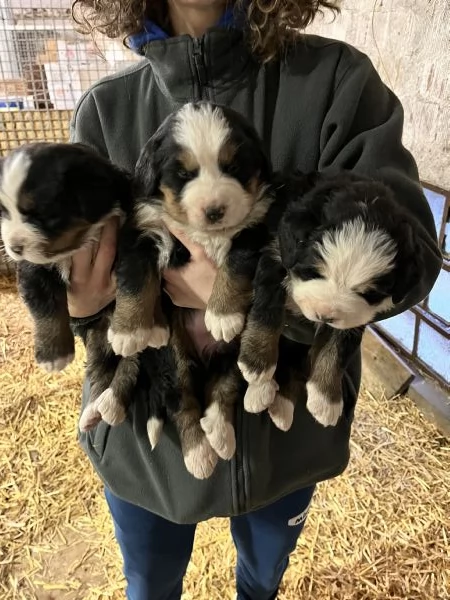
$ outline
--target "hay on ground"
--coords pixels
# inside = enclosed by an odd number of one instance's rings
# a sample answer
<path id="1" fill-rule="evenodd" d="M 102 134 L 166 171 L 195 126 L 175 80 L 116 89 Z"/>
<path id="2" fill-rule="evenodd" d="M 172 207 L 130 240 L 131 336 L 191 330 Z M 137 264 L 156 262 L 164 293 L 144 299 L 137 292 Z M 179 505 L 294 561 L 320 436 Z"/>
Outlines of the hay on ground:
<path id="1" fill-rule="evenodd" d="M 26 311 L 16 296 L 14 283 L 0 278 L 0 597 L 6 600 L 86 600 L 124 598 L 124 586 L 119 555 L 98 478 L 77 444 L 76 435 L 84 349 L 78 344 L 76 361 L 62 373 L 48 376 L 34 365 L 31 327 Z M 302 537 L 292 558 L 279 596 L 280 600 L 444 600 L 450 598 L 450 443 L 422 415 L 407 397 L 388 402 L 364 389 L 358 405 L 351 446 L 353 456 L 345 475 L 320 485 Z M 226 520 L 218 519 L 198 526 L 194 551 L 185 582 L 184 600 L 231 600 L 234 596 L 234 552 Z"/>

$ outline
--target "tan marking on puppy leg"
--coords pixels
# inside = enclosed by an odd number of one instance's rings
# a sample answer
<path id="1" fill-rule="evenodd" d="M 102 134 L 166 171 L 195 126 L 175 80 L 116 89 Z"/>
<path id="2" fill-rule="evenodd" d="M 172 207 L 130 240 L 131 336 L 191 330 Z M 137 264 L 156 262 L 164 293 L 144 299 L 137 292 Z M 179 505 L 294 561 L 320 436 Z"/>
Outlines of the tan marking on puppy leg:
<path id="1" fill-rule="evenodd" d="M 313 345 L 311 352 L 313 359 L 310 378 L 306 385 L 308 398 L 306 406 L 309 411 L 316 420 L 325 427 L 336 425 L 343 411 L 342 384 L 342 374 L 339 364 L 336 346 L 333 339 L 329 339 L 322 347 L 318 348 Z"/>
<path id="2" fill-rule="evenodd" d="M 278 359 L 278 351 L 279 339 L 281 331 L 274 331 L 258 323 L 250 317 L 244 330 L 241 337 L 241 344 L 238 362 L 239 367 L 244 377 L 248 383 L 258 383 L 269 380 L 273 377 L 276 367 Z"/>
<path id="3" fill-rule="evenodd" d="M 211 296 L 207 306 L 205 317 L 205 325 L 216 341 L 222 340 L 229 342 L 242 332 L 245 322 L 246 317 L 252 298 L 252 284 L 250 280 L 243 276 L 239 275 L 234 275 L 225 265 L 218 271 Z"/>
<path id="4" fill-rule="evenodd" d="M 219 457 L 225 460 L 229 460 L 234 456 L 236 448 L 236 442 L 235 433 L 233 425 L 233 408 L 239 398 L 240 376 L 238 369 L 233 369 L 231 372 L 221 377 L 215 377 L 208 384 L 206 388 L 206 409 L 200 424 L 211 446 L 215 450 Z"/>
<path id="5" fill-rule="evenodd" d="M 118 290 L 116 301 L 116 305 L 108 335 L 108 340 L 116 354 L 126 357 L 141 351 L 148 346 L 154 335 L 153 329 L 156 304 L 159 300 L 160 292 L 160 279 L 155 275 L 147 280 L 143 289 L 136 295 L 126 294 Z"/>
<path id="6" fill-rule="evenodd" d="M 173 330 L 171 343 L 174 353 L 180 388 L 182 392 L 180 406 L 177 412 L 171 415 L 179 436 L 184 459 L 187 470 L 195 477 L 199 479 L 208 478 L 213 472 L 218 461 L 218 456 L 209 443 L 200 425 L 201 413 L 201 407 L 193 393 L 191 376 L 187 352 L 191 342 L 186 340 L 187 336 L 183 327 L 183 320 L 180 311 L 176 311 L 172 326 Z"/>
<path id="7" fill-rule="evenodd" d="M 279 391 L 276 395 L 273 404 L 268 408 L 269 415 L 272 421 L 277 428 L 283 431 L 289 431 L 293 421 L 295 406 L 300 398 L 306 399 L 305 376 L 305 371 L 306 361 L 300 358 L 298 365 L 295 369 L 291 367 L 286 381 L 280 385 Z"/>

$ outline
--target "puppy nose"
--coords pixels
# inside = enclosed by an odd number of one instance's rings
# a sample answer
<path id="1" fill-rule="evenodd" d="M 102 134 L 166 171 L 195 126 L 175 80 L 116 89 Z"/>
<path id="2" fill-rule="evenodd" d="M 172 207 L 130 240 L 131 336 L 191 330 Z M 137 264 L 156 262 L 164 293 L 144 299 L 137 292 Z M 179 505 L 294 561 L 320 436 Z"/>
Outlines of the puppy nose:
<path id="1" fill-rule="evenodd" d="M 16 254 L 18 255 L 22 255 L 24 248 L 25 247 L 21 244 L 15 244 L 11 246 L 11 250 Z"/>
<path id="2" fill-rule="evenodd" d="M 222 206 L 213 206 L 205 209 L 205 215 L 208 221 L 213 224 L 221 221 L 225 213 L 225 208 Z"/>

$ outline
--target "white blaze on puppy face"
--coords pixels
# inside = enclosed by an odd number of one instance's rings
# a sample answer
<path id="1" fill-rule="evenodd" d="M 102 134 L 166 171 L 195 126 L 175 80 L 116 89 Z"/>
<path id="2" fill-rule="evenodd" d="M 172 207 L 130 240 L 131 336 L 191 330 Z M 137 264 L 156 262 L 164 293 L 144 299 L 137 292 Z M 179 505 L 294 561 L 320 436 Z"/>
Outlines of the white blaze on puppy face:
<path id="1" fill-rule="evenodd" d="M 186 213 L 188 222 L 193 227 L 204 230 L 220 230 L 234 227 L 242 222 L 249 213 L 255 201 L 254 196 L 245 190 L 239 181 L 223 172 L 220 165 L 225 153 L 232 154 L 232 147 L 230 143 L 230 127 L 221 110 L 207 105 L 196 108 L 187 104 L 179 113 L 174 130 L 174 139 L 186 152 L 195 164 L 199 174 L 185 185 L 181 194 L 180 207 Z M 229 161 L 235 160 L 230 156 Z"/>
<path id="2" fill-rule="evenodd" d="M 377 304 L 369 304 L 360 294 L 373 288 L 373 282 L 379 277 L 393 270 L 396 253 L 395 243 L 386 232 L 379 230 L 368 230 L 363 220 L 359 218 L 344 224 L 339 230 L 327 232 L 317 246 L 320 258 L 315 267 L 322 277 L 304 281 L 294 276 L 289 283 L 290 292 L 293 300 L 307 319 L 319 322 L 328 322 L 329 325 L 339 329 L 351 328 L 366 324 L 374 319 L 377 314 L 387 311 L 393 306 L 392 299 L 388 297 Z"/>
<path id="3" fill-rule="evenodd" d="M 35 254 L 37 249 L 42 243 L 43 239 L 42 235 L 36 228 L 25 221 L 19 209 L 20 195 L 22 187 L 27 177 L 31 163 L 31 158 L 26 152 L 18 150 L 11 155 L 4 161 L 0 185 L 0 203 L 2 207 L 1 233 L 7 254 L 15 260 L 26 259 Z"/>

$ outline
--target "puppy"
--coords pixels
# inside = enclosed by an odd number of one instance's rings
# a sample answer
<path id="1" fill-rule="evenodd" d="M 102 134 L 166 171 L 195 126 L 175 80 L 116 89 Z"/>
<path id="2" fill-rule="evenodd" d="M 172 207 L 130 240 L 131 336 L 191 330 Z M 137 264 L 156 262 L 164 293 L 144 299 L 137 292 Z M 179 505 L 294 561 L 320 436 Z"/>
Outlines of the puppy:
<path id="1" fill-rule="evenodd" d="M 131 178 L 92 150 L 79 144 L 36 143 L 22 146 L 10 153 L 2 163 L 0 188 L 1 232 L 6 252 L 17 264 L 18 290 L 34 321 L 35 357 L 40 366 L 50 372 L 64 369 L 74 358 L 74 336 L 70 327 L 67 298 L 72 255 L 82 247 L 97 242 L 103 225 L 110 217 L 117 216 L 122 222 L 131 209 L 133 195 Z M 137 362 L 135 358 L 120 359 L 111 351 L 106 336 L 112 309 L 110 305 L 90 329 L 84 331 L 87 353 L 87 373 L 91 382 L 91 397 L 100 406 L 102 417 L 111 424 L 119 423 L 125 416 L 124 410 L 137 375 Z M 111 391 L 110 385 L 119 400 L 119 410 L 109 402 Z M 91 426 L 100 419 L 98 413 L 91 416 Z"/>
<path id="2" fill-rule="evenodd" d="M 305 365 L 296 365 L 296 357 L 285 355 L 279 360 L 279 343 L 286 316 L 305 319 L 316 324 L 316 333 L 309 357 L 310 370 L 307 384 L 307 409 L 322 426 L 335 426 L 344 409 L 341 385 L 343 372 L 360 344 L 365 326 L 403 300 L 420 277 L 421 253 L 414 241 L 418 223 L 397 204 L 390 189 L 384 184 L 347 172 L 335 175 L 314 173 L 310 175 L 297 174 L 284 180 L 278 187 L 278 203 L 274 205 L 279 214 L 273 216 L 273 242 L 262 255 L 255 278 L 255 297 L 241 341 L 239 367 L 249 385 L 244 401 L 246 410 L 258 413 L 268 407 L 271 418 L 280 429 L 288 430 L 292 423 L 295 402 L 304 384 Z"/>
<path id="3" fill-rule="evenodd" d="M 112 347 L 119 356 L 131 356 L 149 346 L 163 346 L 169 342 L 177 373 L 179 400 L 172 416 L 179 435 L 186 466 L 194 476 L 202 478 L 210 475 L 219 457 L 229 460 L 235 452 L 235 437 L 232 422 L 232 406 L 237 395 L 237 387 L 243 382 L 237 366 L 237 345 L 230 342 L 242 331 L 252 296 L 252 281 L 262 248 L 268 240 L 264 218 L 273 200 L 269 192 L 271 169 L 256 132 L 241 116 L 226 107 L 201 102 L 187 104 L 169 116 L 144 148 L 136 166 L 135 177 L 139 187 L 139 195 L 132 219 L 125 225 L 119 244 L 117 267 L 117 294 L 115 310 L 108 334 Z M 200 361 L 186 332 L 186 320 L 191 312 L 172 307 L 168 316 L 161 308 L 161 274 L 164 269 L 180 267 L 189 262 L 190 254 L 169 231 L 167 225 L 176 228 L 203 247 L 207 255 L 218 267 L 218 273 L 205 315 L 206 327 L 216 341 L 206 361 Z M 156 413 L 149 419 L 149 436 L 153 446 L 163 424 Z M 204 381 L 204 402 L 200 402 L 195 373 L 200 367 Z"/>

